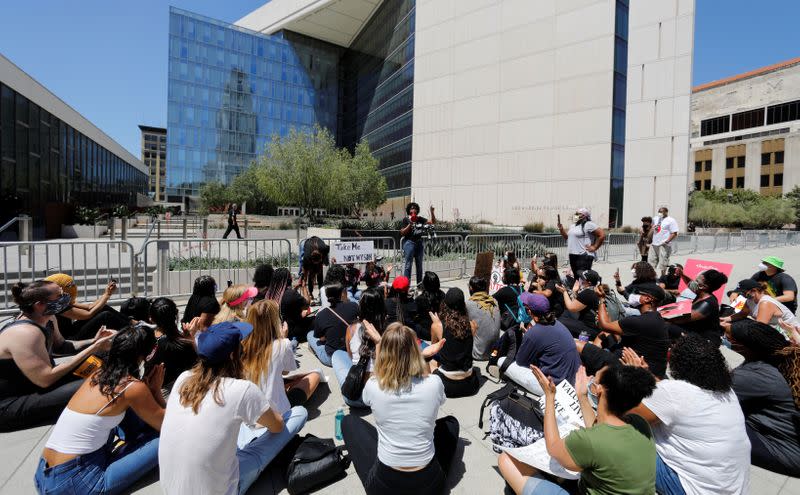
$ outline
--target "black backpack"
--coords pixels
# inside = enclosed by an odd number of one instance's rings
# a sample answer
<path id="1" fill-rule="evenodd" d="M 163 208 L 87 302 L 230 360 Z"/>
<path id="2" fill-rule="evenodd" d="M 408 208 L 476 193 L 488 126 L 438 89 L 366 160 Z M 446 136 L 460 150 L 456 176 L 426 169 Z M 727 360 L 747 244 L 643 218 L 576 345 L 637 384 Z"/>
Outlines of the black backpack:
<path id="1" fill-rule="evenodd" d="M 488 434 L 492 441 L 494 451 L 499 452 L 498 446 L 513 448 L 529 445 L 543 437 L 543 415 L 537 398 L 525 390 L 512 383 L 508 383 L 502 388 L 487 395 L 481 406 L 478 425 L 483 430 L 483 417 L 485 408 L 490 406 L 490 426 Z"/>

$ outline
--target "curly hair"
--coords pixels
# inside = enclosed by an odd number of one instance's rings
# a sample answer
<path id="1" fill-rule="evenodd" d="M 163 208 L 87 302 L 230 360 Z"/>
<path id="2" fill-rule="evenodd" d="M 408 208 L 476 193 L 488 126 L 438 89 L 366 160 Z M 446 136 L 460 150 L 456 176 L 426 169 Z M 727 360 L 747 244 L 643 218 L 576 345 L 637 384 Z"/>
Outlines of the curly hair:
<path id="1" fill-rule="evenodd" d="M 329 267 L 326 274 L 323 282 L 323 286 L 327 286 L 337 284 L 346 285 L 346 268 L 342 265 L 334 264 Z"/>
<path id="2" fill-rule="evenodd" d="M 648 262 L 644 261 L 640 261 L 633 264 L 633 269 L 635 273 L 634 277 L 637 283 L 646 282 L 656 282 L 657 276 L 655 269 Z"/>
<path id="3" fill-rule="evenodd" d="M 269 264 L 261 264 L 256 267 L 253 277 L 254 286 L 260 289 L 264 289 L 268 287 L 272 278 L 274 271 L 273 267 Z"/>
<path id="4" fill-rule="evenodd" d="M 118 386 L 129 377 L 140 378 L 139 373 L 140 361 L 146 358 L 152 351 L 156 343 L 155 335 L 151 328 L 144 326 L 133 326 L 121 330 L 113 337 L 110 349 L 99 371 L 92 375 L 90 382 L 92 386 L 97 386 L 102 394 L 107 397 L 113 397 Z"/>
<path id="5" fill-rule="evenodd" d="M 619 363 L 606 367 L 600 374 L 598 383 L 603 386 L 606 396 L 606 403 L 609 411 L 616 416 L 620 417 L 640 403 L 642 399 L 650 396 L 655 388 L 656 384 L 654 375 L 646 369 L 639 367 L 620 365 Z"/>
<path id="6" fill-rule="evenodd" d="M 717 290 L 721 287 L 728 282 L 728 277 L 724 274 L 714 269 L 710 269 L 703 272 L 702 273 L 704 283 L 708 288 L 708 292 L 713 292 Z"/>
<path id="7" fill-rule="evenodd" d="M 471 326 L 467 311 L 463 293 L 459 288 L 450 288 L 446 295 L 440 311 L 442 324 L 456 339 L 464 339 L 471 335 Z"/>
<path id="8" fill-rule="evenodd" d="M 718 347 L 696 333 L 688 333 L 676 341 L 670 351 L 669 367 L 672 378 L 685 381 L 705 390 L 713 392 L 725 393 L 730 391 L 732 386 L 732 378 L 730 370 L 724 357 Z"/>
<path id="9" fill-rule="evenodd" d="M 214 297 L 216 288 L 216 282 L 214 278 L 209 275 L 202 275 L 195 280 L 192 295 Z"/>

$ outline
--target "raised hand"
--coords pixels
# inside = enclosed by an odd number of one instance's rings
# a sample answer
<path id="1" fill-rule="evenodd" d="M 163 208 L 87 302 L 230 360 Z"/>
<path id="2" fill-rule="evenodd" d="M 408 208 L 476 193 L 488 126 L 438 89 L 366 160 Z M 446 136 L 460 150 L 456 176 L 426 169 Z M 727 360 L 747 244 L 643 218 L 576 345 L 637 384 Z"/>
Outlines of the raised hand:
<path id="1" fill-rule="evenodd" d="M 545 375 L 537 366 L 531 365 L 530 367 L 533 373 L 540 385 L 546 396 L 554 396 L 556 392 L 556 386 L 553 381 L 551 377 Z"/>

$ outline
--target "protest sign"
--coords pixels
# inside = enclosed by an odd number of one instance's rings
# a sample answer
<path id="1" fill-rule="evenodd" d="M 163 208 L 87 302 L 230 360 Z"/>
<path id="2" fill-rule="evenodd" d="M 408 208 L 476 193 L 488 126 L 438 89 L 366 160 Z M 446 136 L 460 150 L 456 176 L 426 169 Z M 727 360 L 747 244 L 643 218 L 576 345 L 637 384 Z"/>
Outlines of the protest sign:
<path id="1" fill-rule="evenodd" d="M 695 279 L 699 274 L 710 269 L 714 269 L 730 277 L 733 266 L 732 264 L 696 259 L 687 259 L 684 266 L 683 272 L 691 280 Z M 725 284 L 713 293 L 721 304 L 723 297 L 725 293 Z M 679 284 L 679 290 L 682 291 L 687 288 L 686 282 L 682 279 Z"/>
<path id="2" fill-rule="evenodd" d="M 490 281 L 489 294 L 492 295 L 504 286 L 502 279 L 502 269 L 498 266 L 494 266 L 491 272 Z"/>
<path id="3" fill-rule="evenodd" d="M 476 262 L 474 272 L 474 276 L 483 277 L 481 278 L 490 279 L 491 277 L 492 267 L 493 263 L 494 253 L 490 251 L 488 252 L 478 253 L 476 257 Z"/>
<path id="4" fill-rule="evenodd" d="M 343 241 L 332 243 L 331 250 L 331 256 L 337 264 L 360 263 L 366 263 L 375 260 L 374 246 L 373 241 Z"/>

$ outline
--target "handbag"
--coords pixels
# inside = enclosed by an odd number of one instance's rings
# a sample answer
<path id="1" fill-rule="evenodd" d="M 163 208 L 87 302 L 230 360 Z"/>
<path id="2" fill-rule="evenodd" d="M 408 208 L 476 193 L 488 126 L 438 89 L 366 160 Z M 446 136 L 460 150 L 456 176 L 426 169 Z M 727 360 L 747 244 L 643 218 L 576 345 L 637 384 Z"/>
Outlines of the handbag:
<path id="1" fill-rule="evenodd" d="M 346 470 L 350 464 L 350 459 L 348 455 L 343 453 L 344 447 L 337 447 L 332 439 L 322 439 L 308 433 L 297 449 L 289 465 L 287 472 L 287 490 L 292 495 L 306 493 L 331 484 L 346 477 Z"/>
<path id="2" fill-rule="evenodd" d="M 370 357 L 369 355 L 362 355 L 356 364 L 352 365 L 342 385 L 341 390 L 342 395 L 348 399 L 354 401 L 360 400 L 365 385 Z"/>

